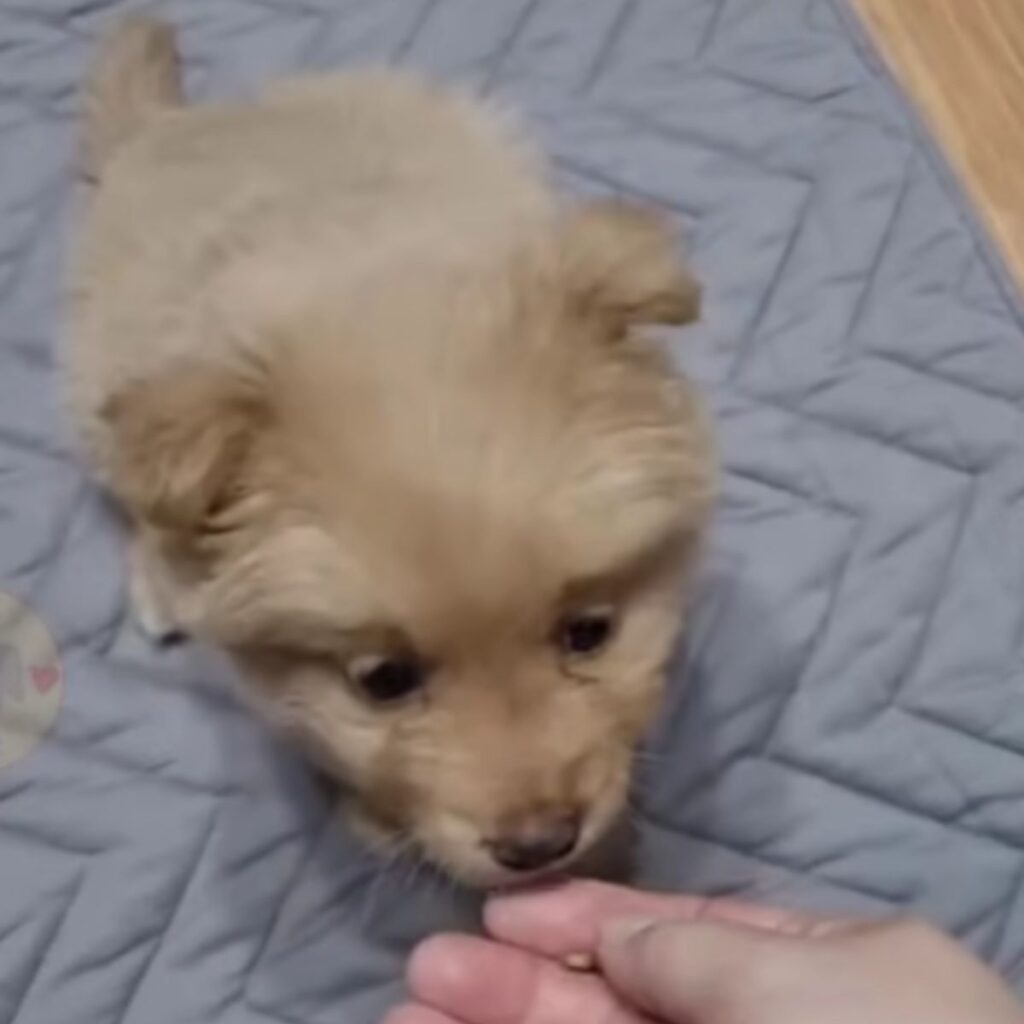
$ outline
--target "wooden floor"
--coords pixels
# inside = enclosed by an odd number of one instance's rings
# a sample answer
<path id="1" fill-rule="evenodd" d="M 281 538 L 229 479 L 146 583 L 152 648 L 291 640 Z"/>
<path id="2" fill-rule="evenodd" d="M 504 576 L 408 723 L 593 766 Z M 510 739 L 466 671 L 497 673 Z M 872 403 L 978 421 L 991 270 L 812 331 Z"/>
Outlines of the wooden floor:
<path id="1" fill-rule="evenodd" d="M 1020 285 L 1024 290 L 1024 0 L 853 0 L 885 58 L 923 112 L 982 215 Z"/>

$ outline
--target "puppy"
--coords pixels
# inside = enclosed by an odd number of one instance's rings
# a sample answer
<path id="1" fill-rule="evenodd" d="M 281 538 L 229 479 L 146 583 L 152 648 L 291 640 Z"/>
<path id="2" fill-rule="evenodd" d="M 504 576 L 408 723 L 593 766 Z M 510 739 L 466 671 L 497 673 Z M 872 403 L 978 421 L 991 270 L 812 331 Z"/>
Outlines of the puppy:
<path id="1" fill-rule="evenodd" d="M 171 31 L 160 23 L 132 18 L 117 29 L 101 55 L 85 96 L 85 153 L 93 183 L 74 265 L 70 400 L 96 474 L 123 507 L 131 528 L 131 591 L 140 621 L 151 633 L 191 632 L 224 647 L 237 662 L 252 700 L 347 786 L 362 817 L 384 836 L 411 843 L 464 883 L 489 887 L 565 867 L 593 846 L 623 811 L 634 747 L 654 711 L 714 488 L 708 429 L 694 394 L 642 327 L 690 322 L 698 315 L 699 287 L 677 257 L 668 229 L 652 212 L 609 201 L 558 210 L 538 156 L 505 116 L 464 95 L 391 72 L 352 73 L 282 84 L 249 105 L 183 106 Z"/>

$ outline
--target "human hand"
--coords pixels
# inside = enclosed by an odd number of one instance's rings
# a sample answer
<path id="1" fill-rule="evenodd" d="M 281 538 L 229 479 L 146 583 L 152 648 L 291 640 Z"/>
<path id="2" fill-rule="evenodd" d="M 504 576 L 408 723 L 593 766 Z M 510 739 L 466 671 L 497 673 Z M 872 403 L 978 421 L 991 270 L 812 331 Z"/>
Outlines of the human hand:
<path id="1" fill-rule="evenodd" d="M 484 922 L 492 939 L 439 935 L 420 945 L 409 965 L 409 986 L 415 1001 L 392 1012 L 385 1024 L 578 1024 L 597 1020 L 605 1024 L 650 1024 L 651 1018 L 675 1024 L 940 1024 L 1024 1024 L 1024 1010 L 999 979 L 941 932 L 919 923 L 901 921 L 869 922 L 819 918 L 735 901 L 657 895 L 593 883 L 573 883 L 554 889 L 495 897 L 487 905 Z M 599 971 L 583 974 L 565 969 L 565 957 L 582 953 L 593 956 Z"/>

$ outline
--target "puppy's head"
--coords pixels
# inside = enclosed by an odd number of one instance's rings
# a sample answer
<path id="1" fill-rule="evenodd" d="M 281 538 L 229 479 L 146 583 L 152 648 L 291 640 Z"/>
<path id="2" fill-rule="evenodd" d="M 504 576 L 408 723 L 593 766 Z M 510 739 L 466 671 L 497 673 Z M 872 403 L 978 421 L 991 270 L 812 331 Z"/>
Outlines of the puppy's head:
<path id="1" fill-rule="evenodd" d="M 593 844 L 623 810 L 634 746 L 649 722 L 680 617 L 683 579 L 695 552 L 710 504 L 714 473 L 704 423 L 689 388 L 636 330 L 647 322 L 686 322 L 697 315 L 698 289 L 676 261 L 665 229 L 648 214 L 614 204 L 583 208 L 527 254 L 483 254 L 471 262 L 396 271 L 391 253 L 388 273 L 291 297 L 267 331 L 275 337 L 257 371 L 192 364 L 152 387 L 129 389 L 110 411 L 122 463 L 114 487 L 140 518 L 155 527 L 194 595 L 194 625 L 233 651 L 263 708 L 349 784 L 365 819 L 390 836 L 413 840 L 456 877 L 476 885 L 498 884 L 567 864 Z"/>

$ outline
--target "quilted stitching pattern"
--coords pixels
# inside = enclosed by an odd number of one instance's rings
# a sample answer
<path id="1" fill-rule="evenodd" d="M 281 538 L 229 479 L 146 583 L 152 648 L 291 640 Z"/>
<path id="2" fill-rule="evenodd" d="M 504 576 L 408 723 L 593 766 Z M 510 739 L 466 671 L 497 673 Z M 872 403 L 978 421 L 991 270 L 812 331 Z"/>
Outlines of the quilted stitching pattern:
<path id="1" fill-rule="evenodd" d="M 654 198 L 678 217 L 709 287 L 708 328 L 679 341 L 680 356 L 706 386 L 717 413 L 727 474 L 715 544 L 670 703 L 638 781 L 642 879 L 653 884 L 738 892 L 830 909 L 911 907 L 948 926 L 1011 975 L 1024 961 L 1024 722 L 1021 596 L 1024 592 L 1024 333 L 1019 311 L 958 198 L 836 0 L 208 0 L 168 0 L 158 6 L 182 28 L 191 90 L 219 96 L 295 68 L 334 68 L 365 60 L 401 61 L 514 101 L 539 132 L 568 191 Z M 30 758 L 0 773 L 0 1023 L 187 1021 L 278 1022 L 371 1021 L 396 994 L 402 952 L 415 937 L 442 925 L 472 924 L 474 905 L 408 864 L 374 865 L 336 824 L 309 774 L 232 701 L 223 664 L 194 648 L 155 653 L 123 623 L 118 536 L 108 507 L 83 476 L 63 436 L 54 384 L 59 270 L 68 219 L 76 89 L 101 22 L 130 3 L 67 0 L 0 0 L 0 577 L 50 624 L 64 652 L 68 694 L 55 734 Z"/>

